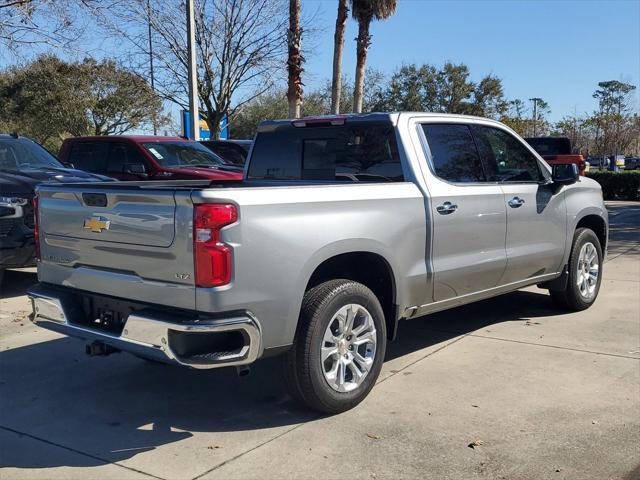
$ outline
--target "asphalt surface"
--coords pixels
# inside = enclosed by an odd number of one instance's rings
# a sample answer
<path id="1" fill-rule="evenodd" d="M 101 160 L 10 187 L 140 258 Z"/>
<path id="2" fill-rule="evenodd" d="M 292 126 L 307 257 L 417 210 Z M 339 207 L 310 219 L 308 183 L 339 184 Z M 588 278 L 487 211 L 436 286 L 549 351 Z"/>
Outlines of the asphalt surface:
<path id="1" fill-rule="evenodd" d="M 211 479 L 270 478 L 587 479 L 640 479 L 640 203 L 609 203 L 612 227 L 609 254 L 597 303 L 586 312 L 566 314 L 553 308 L 546 292 L 535 287 L 401 324 L 398 341 L 391 344 L 381 378 L 369 397 L 354 410 L 329 418 L 301 410 L 286 395 L 277 359 L 259 362 L 249 377 L 239 378 L 233 369 L 200 372 L 153 364 L 123 353 L 99 358 L 86 357 L 83 342 L 36 328 L 26 319 L 29 309 L 23 290 L 37 279 L 32 271 L 7 272 L 0 296 L 0 478 Z"/>

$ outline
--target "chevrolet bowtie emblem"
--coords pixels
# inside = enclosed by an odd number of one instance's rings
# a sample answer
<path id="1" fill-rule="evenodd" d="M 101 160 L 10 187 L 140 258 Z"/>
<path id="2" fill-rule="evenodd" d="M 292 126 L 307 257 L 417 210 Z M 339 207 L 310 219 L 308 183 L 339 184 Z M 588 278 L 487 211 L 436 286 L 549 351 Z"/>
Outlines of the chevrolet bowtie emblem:
<path id="1" fill-rule="evenodd" d="M 108 230 L 110 226 L 110 221 L 102 218 L 103 217 L 93 217 L 84 220 L 84 228 L 89 229 L 93 232 L 100 233 L 104 230 Z"/>

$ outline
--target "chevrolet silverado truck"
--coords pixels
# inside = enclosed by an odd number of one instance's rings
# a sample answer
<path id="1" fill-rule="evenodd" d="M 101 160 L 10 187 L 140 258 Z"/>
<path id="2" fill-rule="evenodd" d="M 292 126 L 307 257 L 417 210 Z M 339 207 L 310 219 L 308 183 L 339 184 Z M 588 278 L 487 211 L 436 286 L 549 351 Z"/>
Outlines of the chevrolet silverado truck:
<path id="1" fill-rule="evenodd" d="M 281 354 L 291 395 L 315 410 L 337 414 L 356 405 L 368 394 L 380 373 L 387 343 L 395 337 L 398 322 L 534 285 L 548 289 L 555 304 L 574 311 L 588 308 L 598 296 L 609 223 L 599 184 L 578 174 L 575 165 L 548 166 L 518 135 L 499 122 L 474 117 L 416 113 L 383 113 L 262 122 L 241 181 L 220 183 L 209 181 L 121 182 L 110 184 L 43 185 L 38 190 L 36 218 L 39 245 L 38 284 L 29 290 L 35 324 L 86 340 L 91 355 L 127 351 L 144 358 L 196 368 L 235 366 L 241 371 L 260 358 Z"/>

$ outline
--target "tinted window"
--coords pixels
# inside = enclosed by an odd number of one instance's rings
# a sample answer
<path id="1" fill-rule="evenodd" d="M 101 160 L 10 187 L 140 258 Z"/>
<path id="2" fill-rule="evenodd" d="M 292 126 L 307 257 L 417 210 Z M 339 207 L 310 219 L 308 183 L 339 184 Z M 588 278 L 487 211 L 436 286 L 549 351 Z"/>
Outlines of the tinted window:
<path id="1" fill-rule="evenodd" d="M 0 139 L 0 168 L 3 169 L 13 170 L 25 168 L 54 167 L 62 167 L 62 164 L 46 150 L 38 144 L 26 138 L 18 138 L 4 137 Z"/>
<path id="2" fill-rule="evenodd" d="M 489 181 L 508 182 L 536 182 L 544 180 L 536 158 L 520 141 L 506 131 L 492 127 L 480 126 L 474 126 L 474 135 L 484 163 Z"/>
<path id="3" fill-rule="evenodd" d="M 482 166 L 470 129 L 467 125 L 453 124 L 423 124 L 422 127 L 428 143 L 431 154 L 431 159 L 436 175 L 445 180 L 452 182 L 483 182 L 485 178 Z"/>
<path id="4" fill-rule="evenodd" d="M 142 164 L 146 166 L 146 162 L 140 153 L 131 145 L 123 143 L 113 143 L 110 149 L 108 158 L 107 169 L 108 173 L 122 173 L 126 164 Z"/>
<path id="5" fill-rule="evenodd" d="M 533 137 L 531 138 L 525 138 L 525 141 L 541 155 L 570 155 L 572 152 L 570 139 L 562 137 Z"/>
<path id="6" fill-rule="evenodd" d="M 229 162 L 238 165 L 243 165 L 246 159 L 247 151 L 239 145 L 209 142 L 202 142 L 205 146 Z"/>
<path id="7" fill-rule="evenodd" d="M 107 162 L 107 157 L 109 146 L 109 142 L 80 142 L 72 145 L 68 160 L 75 168 L 91 172 L 95 172 L 102 173 L 106 172 Z"/>
<path id="8" fill-rule="evenodd" d="M 259 133 L 254 147 L 249 170 L 249 178 L 258 179 L 295 179 L 360 182 L 404 181 L 393 126 L 368 124 L 333 127 L 282 128 L 275 131 Z"/>

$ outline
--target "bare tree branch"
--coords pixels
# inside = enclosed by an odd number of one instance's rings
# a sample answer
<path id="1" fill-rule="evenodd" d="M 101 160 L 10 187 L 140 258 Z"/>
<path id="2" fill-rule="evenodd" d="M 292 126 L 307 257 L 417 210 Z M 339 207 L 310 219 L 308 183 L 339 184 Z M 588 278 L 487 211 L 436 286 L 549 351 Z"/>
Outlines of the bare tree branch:
<path id="1" fill-rule="evenodd" d="M 195 36 L 198 65 L 197 78 L 201 108 L 213 134 L 218 135 L 220 122 L 225 114 L 231 114 L 236 108 L 254 97 L 257 91 L 265 91 L 284 77 L 286 59 L 288 11 L 288 0 L 195 0 L 196 23 Z M 133 67 L 143 76 L 147 77 L 147 64 L 149 56 L 148 23 L 151 26 L 156 90 L 161 97 L 184 108 L 187 104 L 187 51 L 184 0 L 150 0 L 150 13 L 145 0 L 119 0 L 117 8 L 105 9 L 97 7 L 92 11 L 107 34 L 125 41 L 131 46 Z"/>

